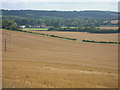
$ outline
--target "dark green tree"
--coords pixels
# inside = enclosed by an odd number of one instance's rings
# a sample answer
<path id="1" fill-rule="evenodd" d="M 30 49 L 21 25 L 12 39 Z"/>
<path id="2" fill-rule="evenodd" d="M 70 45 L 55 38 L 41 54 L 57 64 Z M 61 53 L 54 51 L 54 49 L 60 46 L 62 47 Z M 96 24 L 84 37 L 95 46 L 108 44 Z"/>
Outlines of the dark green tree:
<path id="1" fill-rule="evenodd" d="M 13 21 L 7 20 L 3 20 L 2 23 L 2 28 L 11 30 L 15 30 L 19 29 L 18 25 Z"/>

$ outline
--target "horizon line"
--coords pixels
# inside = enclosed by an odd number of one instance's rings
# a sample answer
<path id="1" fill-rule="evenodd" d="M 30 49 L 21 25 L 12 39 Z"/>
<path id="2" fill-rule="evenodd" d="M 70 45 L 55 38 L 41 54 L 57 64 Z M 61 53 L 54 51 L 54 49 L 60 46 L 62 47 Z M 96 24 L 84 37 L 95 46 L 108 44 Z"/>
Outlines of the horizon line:
<path id="1" fill-rule="evenodd" d="M 53 10 L 41 9 L 3 9 L 5 8 L 1 9 L 0 10 L 29 10 L 42 11 L 72 11 L 76 12 L 83 11 L 104 11 L 113 12 L 117 12 L 119 11 L 107 10 L 91 10 L 93 9 L 89 10 L 85 9 L 87 10 Z"/>

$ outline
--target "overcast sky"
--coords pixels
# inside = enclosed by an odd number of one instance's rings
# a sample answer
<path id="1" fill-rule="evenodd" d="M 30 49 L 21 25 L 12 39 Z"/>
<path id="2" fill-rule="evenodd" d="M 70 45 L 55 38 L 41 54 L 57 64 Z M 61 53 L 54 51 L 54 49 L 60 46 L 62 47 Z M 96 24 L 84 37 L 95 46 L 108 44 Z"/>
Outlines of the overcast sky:
<path id="1" fill-rule="evenodd" d="M 119 0 L 0 0 L 2 2 L 119 2 Z"/>
<path id="2" fill-rule="evenodd" d="M 78 10 L 76 11 L 85 10 L 95 10 L 110 11 L 118 11 L 118 1 L 120 0 L 11 0 L 11 3 L 10 0 L 3 0 L 0 2 L 2 5 L 2 7 L 0 8 L 5 9 L 25 9 L 40 10 L 56 10 L 65 11 L 69 11 Z"/>

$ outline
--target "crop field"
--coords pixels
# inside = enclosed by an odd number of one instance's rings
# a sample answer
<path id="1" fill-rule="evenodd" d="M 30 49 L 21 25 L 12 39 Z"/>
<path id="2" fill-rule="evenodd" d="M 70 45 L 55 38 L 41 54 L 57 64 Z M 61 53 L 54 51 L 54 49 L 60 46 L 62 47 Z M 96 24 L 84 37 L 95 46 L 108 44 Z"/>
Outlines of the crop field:
<path id="1" fill-rule="evenodd" d="M 2 69 L 3 67 L 3 88 L 117 88 L 118 86 L 118 45 L 108 44 L 86 43 L 67 40 L 57 38 L 38 35 L 33 34 L 29 33 L 13 31 L 3 30 L 3 62 Z M 98 34 L 91 35 L 87 33 L 84 33 L 82 37 L 82 33 L 66 32 L 43 32 L 46 33 L 50 33 L 60 35 L 65 35 L 71 37 L 79 37 L 79 39 L 83 38 L 83 36 L 89 38 L 98 39 L 111 40 L 116 40 L 115 38 L 111 36 L 116 36 L 118 34 L 110 34 L 110 36 L 107 34 L 103 34 L 103 36 Z M 5 40 L 6 42 L 6 53 L 5 50 Z M 98 37 L 94 37 L 98 35 Z M 92 37 L 90 38 L 90 36 L 94 36 Z"/>
<path id="2" fill-rule="evenodd" d="M 79 40 L 85 40 L 83 39 L 88 40 L 102 41 L 113 41 L 118 42 L 118 33 L 102 34 L 98 34 L 83 32 L 68 32 L 54 31 L 31 31 L 34 32 L 40 33 L 51 34 L 56 35 L 64 37 L 75 38 Z"/>
<path id="3" fill-rule="evenodd" d="M 77 27 L 73 27 L 71 26 L 68 28 L 75 28 Z M 67 28 L 69 27 L 60 27 L 63 28 Z"/>

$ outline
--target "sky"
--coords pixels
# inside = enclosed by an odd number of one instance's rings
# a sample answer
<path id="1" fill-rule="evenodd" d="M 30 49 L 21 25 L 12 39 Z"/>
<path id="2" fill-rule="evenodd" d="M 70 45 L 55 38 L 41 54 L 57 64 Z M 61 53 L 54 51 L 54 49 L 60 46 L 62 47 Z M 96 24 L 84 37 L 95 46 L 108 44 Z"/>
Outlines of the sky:
<path id="1" fill-rule="evenodd" d="M 88 10 L 95 10 L 110 11 L 118 11 L 118 4 L 119 0 L 11 0 L 11 3 L 10 0 L 3 0 L 1 1 L 0 2 L 1 5 L 2 3 L 1 8 L 1 9 L 16 10 L 20 10 L 20 9 L 24 10 L 25 9 L 40 10 L 51 10 L 66 11 L 70 11 L 77 10 L 75 11 Z"/>
<path id="2" fill-rule="evenodd" d="M 11 0 L 12 3 L 13 2 L 21 2 L 19 1 L 24 2 L 119 2 L 119 0 Z M 1 0 L 1 2 L 9 2 L 10 0 Z"/>

